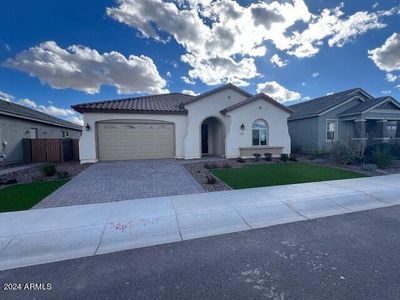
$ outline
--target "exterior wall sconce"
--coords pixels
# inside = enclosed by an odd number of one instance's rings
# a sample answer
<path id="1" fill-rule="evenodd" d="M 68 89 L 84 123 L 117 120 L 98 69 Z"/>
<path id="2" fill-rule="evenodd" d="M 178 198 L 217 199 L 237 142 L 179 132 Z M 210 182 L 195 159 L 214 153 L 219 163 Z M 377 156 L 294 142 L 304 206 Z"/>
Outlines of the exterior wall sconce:
<path id="1" fill-rule="evenodd" d="M 242 123 L 240 127 L 240 128 L 243 132 L 245 129 L 245 125 Z"/>
<path id="2" fill-rule="evenodd" d="M 86 131 L 90 131 L 90 127 L 89 123 L 87 123 L 85 129 L 86 127 Z"/>

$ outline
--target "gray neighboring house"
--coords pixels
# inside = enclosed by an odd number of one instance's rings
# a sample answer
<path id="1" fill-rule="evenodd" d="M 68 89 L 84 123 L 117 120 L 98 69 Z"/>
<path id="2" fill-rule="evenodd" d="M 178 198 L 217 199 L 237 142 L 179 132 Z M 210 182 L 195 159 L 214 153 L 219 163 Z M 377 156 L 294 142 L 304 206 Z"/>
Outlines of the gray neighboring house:
<path id="1" fill-rule="evenodd" d="M 293 151 L 314 152 L 330 151 L 333 143 L 349 144 L 361 141 L 365 141 L 370 144 L 393 141 L 400 141 L 400 103 L 391 97 L 383 97 L 375 98 L 360 88 L 355 88 L 289 106 L 295 112 L 288 119 L 289 134 L 290 134 L 292 146 Z"/>
<path id="2" fill-rule="evenodd" d="M 39 138 L 72 138 L 77 139 L 80 137 L 82 130 L 81 126 L 69 122 L 29 108 L 10 102 L 0 99 L 0 166 L 20 162 L 23 160 L 23 151 L 22 138 L 29 138 L 34 139 Z"/>

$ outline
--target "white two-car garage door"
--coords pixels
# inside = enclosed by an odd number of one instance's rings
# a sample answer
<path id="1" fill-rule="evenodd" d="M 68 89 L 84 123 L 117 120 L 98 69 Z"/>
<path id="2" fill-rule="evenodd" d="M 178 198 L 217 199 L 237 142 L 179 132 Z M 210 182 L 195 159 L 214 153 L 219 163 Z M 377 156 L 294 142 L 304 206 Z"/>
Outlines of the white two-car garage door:
<path id="1" fill-rule="evenodd" d="M 97 124 L 98 134 L 98 148 L 99 160 L 105 161 L 116 160 L 146 159 L 157 158 L 174 158 L 174 125 L 169 123 L 137 123 L 129 122 L 123 123 L 105 122 Z"/>

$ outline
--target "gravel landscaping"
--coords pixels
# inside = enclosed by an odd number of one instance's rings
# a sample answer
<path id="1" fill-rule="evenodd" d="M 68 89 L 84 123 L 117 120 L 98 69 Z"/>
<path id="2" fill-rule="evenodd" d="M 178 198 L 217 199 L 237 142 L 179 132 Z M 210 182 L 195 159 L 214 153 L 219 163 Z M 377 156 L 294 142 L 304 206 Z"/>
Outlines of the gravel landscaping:
<path id="1" fill-rule="evenodd" d="M 227 159 L 207 160 L 202 162 L 190 163 L 185 163 L 183 164 L 193 177 L 201 184 L 205 191 L 209 192 L 224 191 L 231 190 L 233 189 L 220 180 L 209 171 L 209 169 L 239 168 L 252 165 L 259 164 L 271 164 L 284 163 L 278 159 L 273 158 L 271 162 L 261 158 L 257 161 L 254 159 L 244 159 L 243 162 L 238 162 L 237 159 Z"/>
<path id="2" fill-rule="evenodd" d="M 12 183 L 20 183 L 18 184 L 46 181 L 54 180 L 59 179 L 61 174 L 66 178 L 74 177 L 89 166 L 91 164 L 81 164 L 78 162 L 66 162 L 62 163 L 54 163 L 57 173 L 52 176 L 46 177 L 41 170 L 43 165 L 37 165 L 31 168 L 26 169 L 2 175 L 0 175 L 0 186 Z"/>
<path id="3" fill-rule="evenodd" d="M 242 162 L 238 162 L 237 159 L 228 159 L 206 160 L 201 162 L 197 161 L 192 163 L 184 163 L 184 165 L 194 178 L 201 184 L 205 191 L 210 192 L 231 190 L 233 188 L 230 187 L 215 176 L 208 170 L 213 169 L 217 169 L 240 168 L 253 165 L 266 164 L 284 164 L 279 158 L 274 158 L 270 161 L 265 160 L 264 158 L 260 158 L 257 162 L 255 159 L 246 159 Z M 366 170 L 360 165 L 353 164 L 345 165 L 338 164 L 330 159 L 326 158 L 325 159 L 321 158 L 311 159 L 306 156 L 296 156 L 297 161 L 344 170 L 356 172 L 369 176 L 380 176 L 400 173 L 400 160 L 394 160 L 391 166 L 385 169 Z M 285 162 L 288 164 L 292 162 Z"/>
<path id="4" fill-rule="evenodd" d="M 345 170 L 355 171 L 369 176 L 381 176 L 395 174 L 400 174 L 400 160 L 393 160 L 392 164 L 390 167 L 383 169 L 378 169 L 370 171 L 366 170 L 359 164 L 350 164 L 346 165 L 338 164 L 333 161 L 329 159 L 321 158 L 312 159 L 306 156 L 297 156 L 298 161 L 315 164 L 326 166 L 333 167 Z"/>

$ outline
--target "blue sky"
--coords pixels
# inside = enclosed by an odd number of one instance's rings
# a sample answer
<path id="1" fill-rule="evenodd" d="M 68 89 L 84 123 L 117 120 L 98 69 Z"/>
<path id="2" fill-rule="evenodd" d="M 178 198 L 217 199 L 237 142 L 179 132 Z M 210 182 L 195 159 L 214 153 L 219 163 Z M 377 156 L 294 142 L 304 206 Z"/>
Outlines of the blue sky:
<path id="1" fill-rule="evenodd" d="M 127 97 L 140 94 L 184 91 L 200 93 L 229 81 L 252 93 L 265 92 L 283 103 L 291 103 L 354 87 L 361 87 L 376 96 L 390 95 L 400 100 L 400 2 L 395 0 L 381 1 L 309 1 L 305 0 L 281 1 L 182 0 L 177 1 L 149 0 L 90 1 L 2 0 L 0 15 L 0 97 L 76 122 L 80 122 L 79 115 L 70 110 L 70 104 Z"/>

